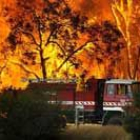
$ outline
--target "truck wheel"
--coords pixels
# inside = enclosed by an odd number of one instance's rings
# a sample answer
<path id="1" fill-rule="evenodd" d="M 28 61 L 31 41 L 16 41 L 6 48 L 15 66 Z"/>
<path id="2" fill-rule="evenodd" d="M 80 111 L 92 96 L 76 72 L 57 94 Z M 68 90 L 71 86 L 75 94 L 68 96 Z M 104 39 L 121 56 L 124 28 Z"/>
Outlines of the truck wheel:
<path id="1" fill-rule="evenodd" d="M 107 124 L 110 125 L 115 125 L 122 126 L 122 122 L 121 118 L 117 117 L 113 117 L 111 118 L 110 118 Z"/>

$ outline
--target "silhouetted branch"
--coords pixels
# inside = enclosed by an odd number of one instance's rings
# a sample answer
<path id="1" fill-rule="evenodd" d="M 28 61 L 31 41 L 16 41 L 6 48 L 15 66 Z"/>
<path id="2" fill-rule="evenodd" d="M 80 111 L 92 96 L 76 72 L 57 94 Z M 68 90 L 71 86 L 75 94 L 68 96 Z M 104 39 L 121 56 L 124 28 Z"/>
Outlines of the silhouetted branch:
<path id="1" fill-rule="evenodd" d="M 2 82 L 1 79 L 1 75 L 3 71 L 6 67 L 7 63 L 3 66 L 1 67 L 0 68 L 0 84 Z"/>
<path id="2" fill-rule="evenodd" d="M 140 57 L 140 45 L 138 49 L 138 54 L 136 59 L 134 71 L 133 79 L 137 78 L 136 77 L 136 74 L 138 69 Z"/>
<path id="3" fill-rule="evenodd" d="M 48 43 L 56 44 L 60 49 L 65 56 L 65 51 L 64 50 L 58 42 L 54 41 L 49 41 Z"/>
<path id="4" fill-rule="evenodd" d="M 32 35 L 31 33 L 26 31 L 22 31 L 22 33 L 27 35 L 31 37 L 35 45 L 39 46 L 39 45 L 36 40 L 34 36 L 33 37 L 33 33 Z"/>
<path id="5" fill-rule="evenodd" d="M 46 61 L 50 59 L 50 57 L 46 57 L 45 59 L 44 57 L 44 61 Z"/>
<path id="6" fill-rule="evenodd" d="M 58 68 L 57 70 L 59 71 L 66 62 L 75 54 L 79 51 L 83 49 L 83 48 L 89 43 L 91 42 L 87 42 L 85 43 L 81 46 L 75 50 L 69 55 L 67 57 Z"/>
<path id="7" fill-rule="evenodd" d="M 33 75 L 38 79 L 39 79 L 39 76 L 34 72 L 33 72 L 23 65 L 17 62 L 14 62 L 10 61 L 11 63 L 16 65 L 23 69 L 25 72 Z"/>
<path id="8" fill-rule="evenodd" d="M 50 40 L 54 32 L 54 30 L 52 30 L 49 35 L 45 44 L 46 47 L 50 42 Z"/>

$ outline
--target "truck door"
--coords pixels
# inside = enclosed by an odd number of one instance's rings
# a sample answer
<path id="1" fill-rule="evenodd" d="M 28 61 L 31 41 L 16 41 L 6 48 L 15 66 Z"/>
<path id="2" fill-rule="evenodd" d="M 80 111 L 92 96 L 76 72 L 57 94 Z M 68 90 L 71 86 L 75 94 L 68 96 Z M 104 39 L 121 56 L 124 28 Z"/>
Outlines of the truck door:
<path id="1" fill-rule="evenodd" d="M 97 112 L 99 115 L 99 117 L 102 117 L 103 113 L 103 95 L 104 91 L 105 79 L 99 79 L 98 83 L 97 84 L 97 98 L 96 103 L 97 107 L 96 105 Z"/>
<path id="2" fill-rule="evenodd" d="M 104 104 L 106 104 L 106 103 L 115 101 L 114 98 L 115 100 L 116 90 L 116 85 L 111 83 L 110 85 L 110 83 L 105 85 L 104 96 Z"/>

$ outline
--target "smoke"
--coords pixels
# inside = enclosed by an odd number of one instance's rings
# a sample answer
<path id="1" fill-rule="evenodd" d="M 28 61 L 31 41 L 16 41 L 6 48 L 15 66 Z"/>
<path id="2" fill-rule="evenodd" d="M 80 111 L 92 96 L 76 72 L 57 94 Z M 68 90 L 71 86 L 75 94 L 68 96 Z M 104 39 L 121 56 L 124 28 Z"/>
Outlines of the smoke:
<path id="1" fill-rule="evenodd" d="M 0 42 L 1 44 L 8 35 L 10 31 L 9 26 L 6 22 L 6 20 L 4 16 L 5 12 L 5 8 L 4 10 L 5 6 L 8 6 L 6 5 L 12 6 L 13 5 L 13 1 L 11 0 L 0 0 Z"/>
<path id="2" fill-rule="evenodd" d="M 0 26 L 1 24 L 0 29 L 0 44 L 8 35 L 10 30 L 8 26 L 7 24 L 6 26 L 6 21 L 5 23 L 4 19 L 0 18 Z"/>
<path id="3" fill-rule="evenodd" d="M 98 19 L 102 20 L 113 19 L 113 18 L 111 10 L 111 6 L 112 0 L 76 0 L 74 1 L 72 0 L 67 1 L 69 2 L 71 6 L 74 11 L 78 11 L 82 14 L 88 16 L 89 18 L 98 17 Z"/>

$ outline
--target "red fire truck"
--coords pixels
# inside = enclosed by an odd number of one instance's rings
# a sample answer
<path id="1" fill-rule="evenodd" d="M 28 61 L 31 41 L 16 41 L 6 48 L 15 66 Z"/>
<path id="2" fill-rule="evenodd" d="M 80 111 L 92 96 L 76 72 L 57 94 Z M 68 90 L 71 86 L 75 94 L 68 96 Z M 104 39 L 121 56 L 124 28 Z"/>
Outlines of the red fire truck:
<path id="1" fill-rule="evenodd" d="M 98 79 L 93 78 L 89 79 L 84 83 L 82 91 L 77 91 L 77 80 L 73 79 L 67 80 L 56 79 L 40 80 L 42 79 L 36 80 L 30 80 L 30 83 L 27 89 L 30 88 L 34 89 L 41 88 L 43 94 L 49 96 L 49 100 L 48 102 L 53 104 L 56 103 L 60 103 L 69 121 L 70 120 L 74 120 L 75 116 L 75 113 L 77 116 L 77 111 L 79 112 L 78 117 L 80 117 L 76 119 L 82 120 L 86 122 L 100 122 L 104 124 L 109 123 L 114 123 L 121 124 L 121 117 L 123 117 L 124 111 L 124 107 L 127 105 L 131 105 L 133 100 L 133 94 L 140 92 L 140 82 L 133 80 L 111 79 L 107 80 L 103 79 Z"/>
<path id="2" fill-rule="evenodd" d="M 133 95 L 137 93 L 140 93 L 140 82 L 135 80 L 121 79 L 109 79 L 111 80 L 106 80 L 105 85 L 104 91 L 103 106 L 104 114 L 102 120 L 102 121 L 104 124 L 109 123 L 114 123 L 121 124 L 122 122 L 122 117 L 127 114 L 125 114 L 125 109 L 123 109 L 127 106 L 131 106 L 132 104 L 133 99 Z"/>

